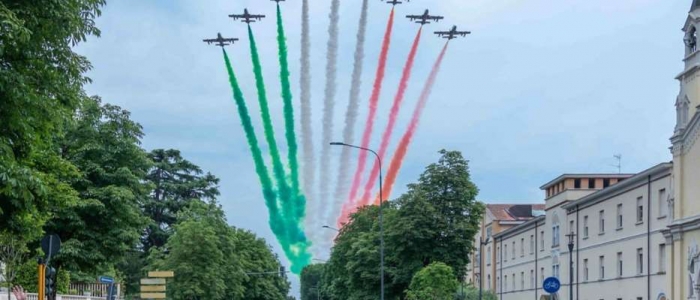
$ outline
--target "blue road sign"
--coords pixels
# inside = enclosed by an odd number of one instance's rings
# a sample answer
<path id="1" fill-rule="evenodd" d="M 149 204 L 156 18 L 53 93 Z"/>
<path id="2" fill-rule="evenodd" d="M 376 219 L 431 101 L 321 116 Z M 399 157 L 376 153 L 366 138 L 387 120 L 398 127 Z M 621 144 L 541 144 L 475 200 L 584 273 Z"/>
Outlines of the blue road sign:
<path id="1" fill-rule="evenodd" d="M 112 277 L 106 276 L 100 276 L 99 278 L 99 282 L 105 284 L 110 284 L 114 283 L 114 279 Z"/>
<path id="2" fill-rule="evenodd" d="M 555 277 L 549 277 L 544 280 L 543 285 L 544 290 L 548 293 L 552 294 L 557 292 L 560 288 L 560 281 Z"/>

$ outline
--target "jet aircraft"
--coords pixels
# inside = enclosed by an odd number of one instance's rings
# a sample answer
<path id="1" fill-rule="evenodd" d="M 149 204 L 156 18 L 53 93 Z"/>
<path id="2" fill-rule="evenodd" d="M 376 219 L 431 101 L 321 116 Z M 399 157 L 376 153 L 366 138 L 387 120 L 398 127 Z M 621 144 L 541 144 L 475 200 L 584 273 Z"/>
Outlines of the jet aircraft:
<path id="1" fill-rule="evenodd" d="M 256 20 L 260 20 L 265 17 L 265 15 L 255 14 L 250 14 L 247 9 L 244 9 L 244 13 L 242 14 L 232 14 L 228 16 L 232 18 L 235 20 L 241 19 L 241 21 L 249 24 L 256 21 Z"/>
<path id="2" fill-rule="evenodd" d="M 402 4 L 403 2 L 396 0 L 387 0 L 386 3 L 389 4 L 393 4 L 391 5 L 396 6 L 398 4 Z M 410 2 L 410 0 L 405 0 L 408 2 Z"/>
<path id="3" fill-rule="evenodd" d="M 429 24 L 431 20 L 437 22 L 445 17 L 441 16 L 433 16 L 429 15 L 429 11 L 427 8 L 424 13 L 421 15 L 407 15 L 406 17 L 413 21 L 422 25 L 427 24 Z"/>
<path id="4" fill-rule="evenodd" d="M 237 38 L 224 38 L 219 32 L 217 38 L 213 39 L 206 39 L 202 40 L 208 44 L 216 43 L 214 45 L 219 46 L 223 48 L 225 46 L 233 44 L 234 42 L 240 40 Z"/>
<path id="5" fill-rule="evenodd" d="M 457 26 L 453 26 L 451 30 L 447 31 L 435 31 L 434 33 L 440 37 L 446 38 L 449 40 L 456 38 L 459 35 L 463 37 L 464 37 L 468 34 L 472 34 L 471 33 L 470 31 L 459 31 L 457 30 Z"/>

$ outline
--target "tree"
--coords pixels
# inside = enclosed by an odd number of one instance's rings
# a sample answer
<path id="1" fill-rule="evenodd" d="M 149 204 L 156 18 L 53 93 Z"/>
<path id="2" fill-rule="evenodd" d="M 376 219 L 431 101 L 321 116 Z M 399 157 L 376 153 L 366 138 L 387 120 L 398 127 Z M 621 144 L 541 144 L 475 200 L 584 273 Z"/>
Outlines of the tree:
<path id="1" fill-rule="evenodd" d="M 406 300 L 438 300 L 453 299 L 458 285 L 455 275 L 452 268 L 441 262 L 434 262 L 432 263 L 415 274 L 411 281 L 407 294 Z"/>
<path id="2" fill-rule="evenodd" d="M 0 233 L 0 265 L 2 265 L 2 275 L 6 283 L 8 283 L 8 287 L 14 286 L 13 284 L 20 268 L 27 259 L 28 251 L 26 247 L 26 243 L 15 236 L 6 232 Z M 8 291 L 8 300 L 11 300 L 11 293 L 9 288 Z"/>
<path id="3" fill-rule="evenodd" d="M 78 203 L 72 206 L 59 207 L 53 211 L 53 218 L 46 224 L 46 232 L 58 234 L 62 241 L 62 250 L 55 258 L 57 268 L 66 267 L 80 277 L 81 273 L 93 278 L 94 273 L 101 268 L 106 268 L 120 261 L 128 251 L 136 246 L 146 224 L 147 219 L 143 217 L 140 209 L 151 188 L 143 179 L 150 165 L 145 152 L 138 146 L 143 135 L 141 126 L 130 119 L 130 113 L 117 106 L 101 103 L 100 98 L 90 98 L 81 103 L 80 111 L 76 114 L 64 137 L 57 141 L 61 156 L 80 169 L 80 177 L 70 183 L 73 189 L 78 192 L 80 199 Z"/>
<path id="4" fill-rule="evenodd" d="M 157 149 L 150 152 L 148 156 L 152 160 L 153 164 L 146 177 L 147 181 L 153 184 L 154 188 L 143 207 L 144 212 L 152 221 L 142 239 L 143 250 L 147 253 L 151 247 L 161 247 L 167 242 L 172 226 L 177 222 L 177 214 L 193 200 L 207 201 L 216 199 L 219 194 L 218 187 L 219 179 L 209 173 L 204 174 L 200 168 L 182 157 L 179 150 L 171 149 L 167 150 Z"/>
<path id="5" fill-rule="evenodd" d="M 479 292 L 478 288 L 474 287 L 473 285 L 469 285 L 463 290 L 458 287 L 457 296 L 457 300 L 498 300 L 498 296 L 494 292 L 487 290 L 483 290 L 481 299 L 479 297 Z"/>
<path id="6" fill-rule="evenodd" d="M 320 295 L 321 285 L 322 281 L 322 277 L 324 270 L 325 264 L 312 264 L 306 266 L 302 271 L 300 275 L 300 281 L 301 287 L 300 291 L 301 295 L 301 300 L 313 300 L 322 299 Z"/>
<path id="7" fill-rule="evenodd" d="M 475 199 L 479 189 L 471 182 L 467 162 L 458 151 L 440 150 L 442 155 L 438 162 L 428 166 L 420 176 L 418 183 L 408 185 L 408 191 L 396 201 L 399 208 L 396 216 L 387 226 L 387 239 L 393 246 L 392 267 L 397 284 L 408 284 L 411 276 L 421 268 L 427 266 L 434 261 L 441 261 L 454 269 L 458 278 L 463 278 L 469 255 L 473 250 L 473 239 L 478 230 L 484 207 Z"/>
<path id="8" fill-rule="evenodd" d="M 53 139 L 62 135 L 66 124 L 84 97 L 83 84 L 90 80 L 83 74 L 91 68 L 87 59 L 73 52 L 73 46 L 86 40 L 87 36 L 100 34 L 93 19 L 100 14 L 100 9 L 105 0 L 72 0 L 60 1 L 38 0 L 34 1 L 0 1 L 0 20 L 2 24 L 0 38 L 0 116 L 0 227 L 17 234 L 30 241 L 37 239 L 42 235 L 41 228 L 50 216 L 50 210 L 73 195 L 68 184 L 60 182 L 60 178 L 73 170 L 54 150 Z"/>

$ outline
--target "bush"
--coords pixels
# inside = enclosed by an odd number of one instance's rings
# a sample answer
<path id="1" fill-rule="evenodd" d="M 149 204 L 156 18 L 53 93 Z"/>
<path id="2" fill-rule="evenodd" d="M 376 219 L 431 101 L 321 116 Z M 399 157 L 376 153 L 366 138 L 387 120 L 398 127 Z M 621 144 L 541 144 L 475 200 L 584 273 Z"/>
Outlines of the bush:
<path id="1" fill-rule="evenodd" d="M 453 299 L 455 291 L 457 288 L 458 284 L 452 268 L 441 262 L 435 262 L 425 267 L 415 274 L 412 279 L 407 294 L 407 300 L 446 300 Z"/>
<path id="2" fill-rule="evenodd" d="M 479 300 L 479 292 L 478 288 L 472 285 L 467 285 L 462 291 L 462 287 L 458 288 L 455 299 L 460 300 Z M 482 300 L 497 300 L 498 298 L 494 292 L 490 291 L 484 290 L 482 296 Z"/>

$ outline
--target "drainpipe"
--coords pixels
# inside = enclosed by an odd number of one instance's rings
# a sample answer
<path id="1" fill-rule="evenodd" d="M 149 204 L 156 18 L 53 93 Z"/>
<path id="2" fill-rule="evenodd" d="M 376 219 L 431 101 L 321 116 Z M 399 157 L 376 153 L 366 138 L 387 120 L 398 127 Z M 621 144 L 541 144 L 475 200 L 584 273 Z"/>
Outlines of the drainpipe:
<path id="1" fill-rule="evenodd" d="M 503 246 L 502 237 L 499 237 L 500 241 L 500 245 L 499 247 L 500 251 L 499 260 L 500 269 L 499 280 L 499 299 L 503 299 L 503 279 L 503 275 L 502 271 L 503 267 Z"/>
<path id="2" fill-rule="evenodd" d="M 579 225 L 580 227 L 579 218 L 579 205 L 576 205 L 576 256 L 577 254 L 576 261 L 576 270 L 575 268 L 576 274 L 576 299 L 578 300 L 580 296 L 579 295 L 579 274 L 580 274 L 579 270 L 580 255 L 579 257 L 580 243 Z"/>
<path id="3" fill-rule="evenodd" d="M 538 300 L 539 284 L 537 284 L 538 278 L 538 251 L 539 253 L 538 246 L 539 242 L 538 237 L 538 231 L 539 233 L 538 226 L 539 221 L 536 221 L 535 224 L 535 242 L 534 240 L 535 246 L 535 250 L 534 248 L 535 254 L 535 269 L 534 274 L 535 278 L 533 279 L 535 283 L 535 300 Z"/>
<path id="4" fill-rule="evenodd" d="M 648 294 L 647 299 L 651 299 L 651 242 L 650 238 L 651 230 L 651 175 L 648 175 L 648 182 L 647 184 L 648 188 L 647 192 L 647 208 L 648 206 L 647 213 L 647 292 Z"/>

